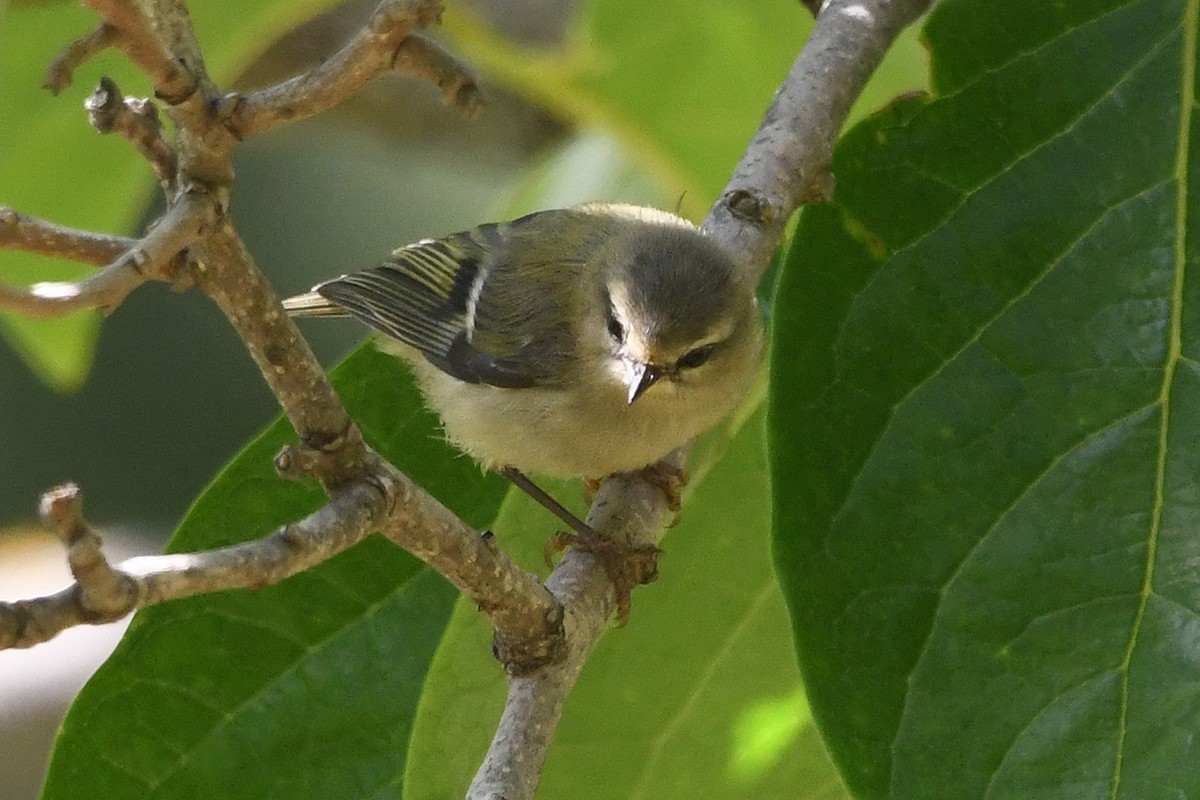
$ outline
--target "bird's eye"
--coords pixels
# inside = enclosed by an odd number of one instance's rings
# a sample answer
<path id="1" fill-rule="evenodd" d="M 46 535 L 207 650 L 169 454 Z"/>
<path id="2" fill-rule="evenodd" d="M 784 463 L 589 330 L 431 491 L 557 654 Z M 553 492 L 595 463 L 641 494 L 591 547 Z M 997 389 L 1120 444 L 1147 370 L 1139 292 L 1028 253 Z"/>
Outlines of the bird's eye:
<path id="1" fill-rule="evenodd" d="M 625 339 L 625 329 L 621 322 L 616 318 L 614 313 L 610 310 L 608 315 L 607 324 L 607 330 L 612 339 L 618 343 L 623 343 Z"/>
<path id="2" fill-rule="evenodd" d="M 708 361 L 713 351 L 713 345 L 705 345 L 691 350 L 679 359 L 677 363 L 678 367 L 686 369 L 691 369 L 699 367 Z"/>

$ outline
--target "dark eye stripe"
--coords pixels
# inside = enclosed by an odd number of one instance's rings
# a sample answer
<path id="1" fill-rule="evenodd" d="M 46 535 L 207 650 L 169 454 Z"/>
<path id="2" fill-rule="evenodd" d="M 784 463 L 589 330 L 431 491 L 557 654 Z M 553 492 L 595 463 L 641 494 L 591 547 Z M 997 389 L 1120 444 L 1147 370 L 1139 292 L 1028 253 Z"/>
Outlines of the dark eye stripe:
<path id="1" fill-rule="evenodd" d="M 691 369 L 699 367 L 708 361 L 714 349 L 714 345 L 706 345 L 704 346 L 695 348 L 684 355 L 677 362 L 678 367 L 684 369 Z"/>
<path id="2" fill-rule="evenodd" d="M 610 307 L 607 318 L 607 331 L 612 338 L 619 343 L 624 342 L 626 333 L 624 327 L 616 317 L 614 310 Z"/>

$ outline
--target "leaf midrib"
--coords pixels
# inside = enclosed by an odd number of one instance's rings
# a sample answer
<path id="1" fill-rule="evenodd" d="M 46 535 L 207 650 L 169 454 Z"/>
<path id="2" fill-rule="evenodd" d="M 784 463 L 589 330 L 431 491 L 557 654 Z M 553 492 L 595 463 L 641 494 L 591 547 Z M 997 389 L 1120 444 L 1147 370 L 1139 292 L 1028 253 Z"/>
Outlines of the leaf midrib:
<path id="1" fill-rule="evenodd" d="M 1163 510 L 1170 416 L 1170 393 L 1175 373 L 1182 356 L 1182 314 L 1187 240 L 1188 158 L 1194 102 L 1198 14 L 1200 0 L 1188 0 L 1183 19 L 1183 50 L 1181 64 L 1179 121 L 1175 169 L 1176 189 L 1176 221 L 1174 241 L 1174 276 L 1168 345 L 1158 402 L 1160 406 L 1159 436 L 1156 465 L 1154 497 L 1147 543 L 1146 562 L 1141 590 L 1125 654 L 1118 668 L 1121 684 L 1116 747 L 1110 797 L 1115 800 L 1120 793 L 1123 758 L 1128 723 L 1130 688 L 1130 666 L 1152 589 Z"/>

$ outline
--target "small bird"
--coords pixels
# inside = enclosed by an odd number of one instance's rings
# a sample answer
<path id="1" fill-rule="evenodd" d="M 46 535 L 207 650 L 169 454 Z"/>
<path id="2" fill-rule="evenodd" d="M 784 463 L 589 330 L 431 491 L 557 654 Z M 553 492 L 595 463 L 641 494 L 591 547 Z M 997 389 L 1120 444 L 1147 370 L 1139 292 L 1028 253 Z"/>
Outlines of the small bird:
<path id="1" fill-rule="evenodd" d="M 741 401 L 761 362 L 764 335 L 753 286 L 730 254 L 687 221 L 667 212 L 631 205 L 591 203 L 570 208 L 536 212 L 507 223 L 491 224 L 398 248 L 380 265 L 321 283 L 310 292 L 284 300 L 284 308 L 294 316 L 352 316 L 387 336 L 383 347 L 410 362 L 429 406 L 440 415 L 448 440 L 486 467 L 511 477 L 527 472 L 562 478 L 596 478 L 646 467 L 715 425 Z"/>

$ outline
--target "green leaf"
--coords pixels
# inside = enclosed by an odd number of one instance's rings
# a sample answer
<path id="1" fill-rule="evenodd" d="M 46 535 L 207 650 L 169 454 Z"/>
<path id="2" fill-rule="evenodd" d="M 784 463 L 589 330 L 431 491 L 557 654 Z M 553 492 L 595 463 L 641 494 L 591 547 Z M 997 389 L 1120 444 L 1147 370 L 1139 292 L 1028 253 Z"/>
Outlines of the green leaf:
<path id="1" fill-rule="evenodd" d="M 847 784 L 861 798 L 1147 798 L 1200 796 L 1200 711 L 1193 685 L 1200 654 L 1200 585 L 1194 567 L 1200 539 L 1196 473 L 1200 364 L 1194 210 L 1197 0 L 1082 0 L 1068 3 L 940 2 L 927 24 L 937 95 L 901 102 L 845 137 L 835 157 L 836 202 L 804 212 L 777 294 L 770 420 L 776 550 L 812 708 Z"/>
<path id="2" fill-rule="evenodd" d="M 69 41 L 96 27 L 97 14 L 69 3 L 22 6 L 0 14 L 0 102 L 4 110 L 0 125 L 0 204 L 71 227 L 131 234 L 155 184 L 150 170 L 119 135 L 100 137 L 89 127 L 82 103 L 103 74 L 112 77 L 129 97 L 151 94 L 147 80 L 114 50 L 103 53 L 77 70 L 73 85 L 56 98 L 41 88 L 46 68 Z M 281 34 L 316 12 L 336 4 L 331 0 L 313 0 L 246 3 L 233 0 L 207 0 L 190 8 L 211 76 L 219 83 L 229 82 Z M 47 383 L 63 391 L 77 388 L 85 379 L 92 360 L 99 318 L 95 312 L 84 312 L 45 322 L 0 312 L 0 333 Z M 7 251 L 0 256 L 0 280 L 16 285 L 77 279 L 92 269 L 75 263 Z"/>
<path id="3" fill-rule="evenodd" d="M 481 70 L 564 117 L 607 130 L 658 177 L 670 198 L 682 197 L 683 214 L 698 218 L 723 186 L 812 27 L 810 15 L 794 0 L 763 0 L 753 3 L 731 3 L 720 0 L 664 0 L 632 6 L 624 0 L 593 0 L 578 7 L 571 32 L 559 50 L 540 52 L 520 48 L 495 33 L 458 3 L 447 8 L 444 29 Z M 884 97 L 925 86 L 925 59 L 914 37 L 905 37 L 864 99 L 875 108 Z"/>
<path id="4" fill-rule="evenodd" d="M 604 635 L 590 658 L 569 701 L 542 780 L 540 797 L 578 797 L 582 785 L 588 798 L 835 798 L 844 796 L 810 721 L 786 635 L 786 613 L 770 564 L 766 536 L 769 523 L 769 486 L 763 449 L 762 413 L 746 422 L 711 471 L 696 478 L 679 527 L 666 540 L 659 582 L 637 590 L 629 624 Z M 470 604 L 459 603 L 432 667 L 411 740 L 404 796 L 410 799 L 461 797 L 485 753 L 503 702 L 505 680 L 488 654 L 490 635 L 486 622 Z M 545 511 L 516 493 L 506 501 L 494 528 L 506 549 L 535 562 L 554 524 Z M 571 497 L 565 484 L 555 488 L 556 497 Z"/>
<path id="5" fill-rule="evenodd" d="M 118 649 L 80 694 L 64 723 L 43 797 L 163 798 L 168 797 L 266 798 L 399 797 L 406 744 L 427 668 L 458 594 L 439 575 L 377 535 L 314 569 L 257 592 L 230 592 L 178 601 L 139 612 Z M 486 475 L 443 442 L 403 365 L 366 345 L 333 372 L 334 382 L 369 442 L 471 524 L 484 527 L 495 515 L 507 488 L 503 480 Z M 324 498 L 318 488 L 277 478 L 271 456 L 294 435 L 281 419 L 245 449 L 198 500 L 169 546 L 174 551 L 204 549 L 260 536 L 319 507 Z"/>

